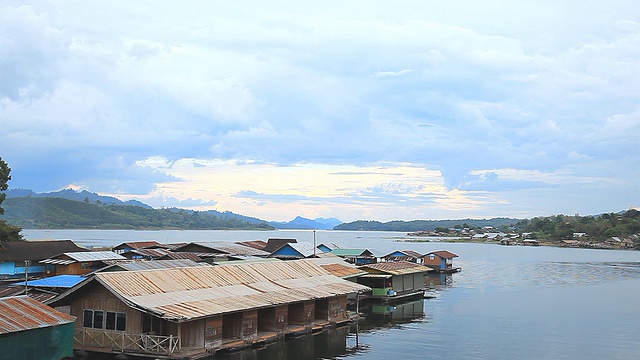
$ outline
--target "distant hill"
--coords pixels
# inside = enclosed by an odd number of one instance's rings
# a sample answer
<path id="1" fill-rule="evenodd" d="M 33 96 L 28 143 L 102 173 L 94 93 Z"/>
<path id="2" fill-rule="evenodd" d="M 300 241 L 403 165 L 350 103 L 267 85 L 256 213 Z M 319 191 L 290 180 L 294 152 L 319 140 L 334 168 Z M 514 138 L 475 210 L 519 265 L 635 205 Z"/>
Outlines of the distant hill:
<path id="1" fill-rule="evenodd" d="M 146 204 L 136 200 L 123 201 L 114 197 L 104 196 L 91 192 L 85 190 L 78 192 L 72 189 L 66 189 L 54 192 L 40 193 L 36 193 L 29 189 L 24 189 L 18 188 L 16 189 L 8 189 L 6 192 L 8 198 L 22 197 L 41 198 L 61 198 L 71 200 L 108 205 L 128 205 L 144 207 L 144 208 L 151 209 L 152 207 Z"/>
<path id="2" fill-rule="evenodd" d="M 457 225 L 464 226 L 464 224 L 474 228 L 478 227 L 491 226 L 497 228 L 504 226 L 509 226 L 518 223 L 522 219 L 506 218 L 494 218 L 490 219 L 470 219 L 448 220 L 424 220 L 402 221 L 392 221 L 388 222 L 370 221 L 361 220 L 342 224 L 335 226 L 333 230 L 352 230 L 375 231 L 392 231 L 409 232 L 427 230 L 434 230 L 438 227 L 451 228 Z"/>
<path id="3" fill-rule="evenodd" d="M 200 211 L 176 208 L 167 208 L 157 211 L 166 211 L 178 214 L 184 213 L 205 215 L 232 224 L 239 224 L 243 223 L 247 226 L 252 226 L 258 228 L 264 228 L 265 224 L 270 227 L 278 229 L 331 229 L 342 222 L 338 219 L 332 218 L 317 218 L 313 220 L 298 216 L 294 220 L 287 222 L 268 222 L 258 218 L 246 216 L 227 211 L 221 212 L 216 210 Z M 66 189 L 58 191 L 43 193 L 36 193 L 29 189 L 17 188 L 6 190 L 7 199 L 25 198 L 34 199 L 54 198 L 70 200 L 90 205 L 107 206 L 113 205 L 141 207 L 150 210 L 154 210 L 151 206 L 136 200 L 123 201 L 114 197 L 101 195 L 84 190 L 79 192 L 72 189 Z M 63 224 L 67 224 L 72 227 L 89 225 L 94 228 L 96 222 L 84 217 L 83 214 L 75 214 L 81 217 L 74 220 L 69 218 L 62 222 L 57 220 L 50 223 L 46 222 L 35 221 L 26 214 L 18 212 L 10 219 L 15 224 L 24 228 L 42 227 L 46 228 L 53 227 L 59 227 Z M 131 221 L 110 219 L 114 222 L 108 222 L 110 228 L 126 228 L 130 226 Z M 50 206 L 57 201 L 40 203 L 43 206 Z M 151 227 L 159 226 L 159 224 L 152 224 Z M 39 209 L 45 212 L 50 211 L 45 209 Z M 140 224 L 135 226 L 145 226 Z M 9 215 L 4 217 L 8 219 Z"/>
<path id="4" fill-rule="evenodd" d="M 265 222 L 258 223 L 245 221 L 237 218 L 229 217 L 224 218 L 205 212 L 177 209 L 155 209 L 136 206 L 116 204 L 108 205 L 98 205 L 94 203 L 49 197 L 13 197 L 7 199 L 3 202 L 4 214 L 1 218 L 13 225 L 28 229 L 52 229 L 56 228 L 65 229 L 81 228 L 110 229 L 205 229 L 209 230 L 220 229 L 261 229 L 268 230 L 274 229 Z"/>
<path id="5" fill-rule="evenodd" d="M 291 221 L 287 222 L 269 222 L 270 225 L 276 228 L 281 229 L 299 229 L 303 230 L 308 229 L 329 230 L 342 223 L 340 220 L 333 218 L 317 218 L 313 220 L 298 216 Z"/>

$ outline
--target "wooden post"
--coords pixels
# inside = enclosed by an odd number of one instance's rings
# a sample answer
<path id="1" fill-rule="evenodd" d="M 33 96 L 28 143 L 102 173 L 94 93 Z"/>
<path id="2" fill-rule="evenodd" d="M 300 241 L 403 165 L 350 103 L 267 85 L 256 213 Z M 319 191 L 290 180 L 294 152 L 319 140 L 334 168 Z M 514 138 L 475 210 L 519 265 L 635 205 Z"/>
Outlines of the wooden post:
<path id="1" fill-rule="evenodd" d="M 179 322 L 178 325 L 178 349 L 180 352 L 181 348 L 181 342 L 182 344 L 181 337 L 181 324 L 183 324 Z"/>

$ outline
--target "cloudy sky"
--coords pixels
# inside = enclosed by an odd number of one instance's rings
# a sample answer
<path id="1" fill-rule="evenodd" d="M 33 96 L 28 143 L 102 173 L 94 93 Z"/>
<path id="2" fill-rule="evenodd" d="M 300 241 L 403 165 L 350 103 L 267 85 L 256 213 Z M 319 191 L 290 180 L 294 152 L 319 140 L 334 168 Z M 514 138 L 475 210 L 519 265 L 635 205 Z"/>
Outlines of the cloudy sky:
<path id="1" fill-rule="evenodd" d="M 0 155 L 12 169 L 10 188 L 27 188 L 40 192 L 71 188 L 142 201 L 154 206 L 226 210 L 267 220 L 287 221 L 296 217 L 337 217 L 343 221 L 510 217 L 530 217 L 557 214 L 594 214 L 640 207 L 640 8 L 635 1 L 319 1 L 185 1 L 45 1 L 24 5 L 25 1 L 1 0 L 0 5 Z"/>

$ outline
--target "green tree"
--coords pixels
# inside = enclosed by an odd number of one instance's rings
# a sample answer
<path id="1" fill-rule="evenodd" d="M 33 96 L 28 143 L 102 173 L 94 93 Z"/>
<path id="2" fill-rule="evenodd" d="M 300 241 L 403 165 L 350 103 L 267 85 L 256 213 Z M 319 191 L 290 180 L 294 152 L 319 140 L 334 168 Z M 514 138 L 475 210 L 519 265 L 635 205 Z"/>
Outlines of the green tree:
<path id="1" fill-rule="evenodd" d="M 6 162 L 0 157 L 0 210 L 0 215 L 4 214 L 4 210 L 1 206 L 2 202 L 5 200 L 6 196 L 5 192 L 8 188 L 8 182 L 11 178 L 10 174 L 11 170 Z"/>
<path id="2" fill-rule="evenodd" d="M 11 178 L 10 174 L 11 170 L 6 162 L 0 157 L 0 214 L 4 214 L 4 210 L 1 206 L 6 197 L 6 193 L 4 193 L 8 188 L 8 182 Z M 24 240 L 20 233 L 22 229 L 18 227 L 10 225 L 3 220 L 0 220 L 0 242 L 5 241 L 13 241 Z"/>

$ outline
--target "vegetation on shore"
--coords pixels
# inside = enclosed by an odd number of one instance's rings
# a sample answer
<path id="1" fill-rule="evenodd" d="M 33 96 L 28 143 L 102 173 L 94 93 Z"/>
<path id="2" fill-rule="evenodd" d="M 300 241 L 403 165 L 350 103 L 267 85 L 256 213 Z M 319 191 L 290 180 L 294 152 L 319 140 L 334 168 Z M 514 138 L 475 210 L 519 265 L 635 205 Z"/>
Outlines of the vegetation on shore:
<path id="1" fill-rule="evenodd" d="M 233 217 L 224 218 L 205 212 L 186 210 L 173 208 L 169 209 L 152 209 L 129 205 L 105 205 L 58 198 L 41 198 L 19 197 L 5 200 L 6 212 L 5 217 L 8 222 L 15 226 L 32 229 L 173 229 L 196 230 L 250 229 L 269 230 L 274 228 L 264 222 L 260 223 L 249 222 Z"/>

